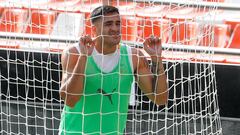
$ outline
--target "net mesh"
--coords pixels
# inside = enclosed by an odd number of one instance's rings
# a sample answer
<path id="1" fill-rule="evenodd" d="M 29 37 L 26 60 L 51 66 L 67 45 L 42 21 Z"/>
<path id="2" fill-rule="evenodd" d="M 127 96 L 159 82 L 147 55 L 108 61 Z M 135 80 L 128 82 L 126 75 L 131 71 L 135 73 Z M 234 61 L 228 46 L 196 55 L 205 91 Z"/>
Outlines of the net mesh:
<path id="1" fill-rule="evenodd" d="M 169 100 L 166 106 L 158 106 L 153 104 L 141 91 L 136 83 L 132 87 L 128 116 L 125 132 L 127 134 L 166 134 L 164 135 L 194 134 L 209 135 L 222 134 L 217 97 L 217 93 L 214 62 L 218 61 L 213 58 L 214 51 L 211 48 L 225 45 L 223 41 L 215 38 L 214 31 L 215 27 L 214 22 L 217 13 L 220 12 L 215 6 L 209 7 L 200 6 L 204 0 L 186 0 L 180 4 L 176 4 L 176 2 L 154 1 L 119 1 L 107 1 L 107 3 L 114 5 L 120 9 L 122 25 L 122 42 L 134 47 L 141 49 L 143 40 L 152 35 L 161 37 L 163 46 L 163 61 L 168 83 Z M 95 0 L 85 1 L 72 0 L 68 1 L 55 0 L 37 1 L 32 0 L 21 2 L 17 1 L 3 1 L 0 5 L 0 48 L 0 75 L 1 79 L 0 84 L 1 88 L 0 113 L 0 134 L 58 134 L 62 111 L 64 103 L 59 96 L 59 91 L 62 73 L 61 60 L 61 52 L 67 47 L 78 43 L 79 35 L 86 34 L 92 35 L 91 25 L 89 17 L 92 10 L 103 2 Z"/>

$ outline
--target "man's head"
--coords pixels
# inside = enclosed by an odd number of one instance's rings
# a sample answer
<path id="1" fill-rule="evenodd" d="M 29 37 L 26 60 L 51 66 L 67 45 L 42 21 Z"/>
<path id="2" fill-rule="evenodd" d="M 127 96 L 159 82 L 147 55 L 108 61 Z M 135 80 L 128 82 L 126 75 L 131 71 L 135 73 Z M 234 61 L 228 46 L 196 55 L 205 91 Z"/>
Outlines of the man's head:
<path id="1" fill-rule="evenodd" d="M 116 45 L 120 42 L 121 38 L 121 22 L 120 18 L 119 11 L 116 7 L 105 5 L 101 6 L 100 6 L 94 9 L 91 14 L 91 20 L 93 27 L 93 31 L 96 37 L 100 37 L 104 44 Z"/>

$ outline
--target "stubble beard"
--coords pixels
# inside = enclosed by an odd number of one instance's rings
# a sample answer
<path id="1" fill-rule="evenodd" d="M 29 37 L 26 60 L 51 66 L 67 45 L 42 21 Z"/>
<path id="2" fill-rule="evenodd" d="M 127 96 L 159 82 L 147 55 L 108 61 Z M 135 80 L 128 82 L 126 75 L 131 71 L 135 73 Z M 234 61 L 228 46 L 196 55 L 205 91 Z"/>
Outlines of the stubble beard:
<path id="1" fill-rule="evenodd" d="M 119 44 L 121 40 L 121 36 L 107 36 L 102 38 L 103 43 L 109 46 L 115 46 Z"/>

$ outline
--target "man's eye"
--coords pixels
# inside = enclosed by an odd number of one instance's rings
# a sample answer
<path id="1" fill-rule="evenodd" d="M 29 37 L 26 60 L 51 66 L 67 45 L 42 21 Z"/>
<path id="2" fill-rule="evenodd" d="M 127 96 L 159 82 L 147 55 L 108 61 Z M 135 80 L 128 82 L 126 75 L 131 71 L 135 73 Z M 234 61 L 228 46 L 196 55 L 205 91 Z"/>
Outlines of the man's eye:
<path id="1" fill-rule="evenodd" d="M 113 24 L 111 23 L 105 23 L 105 26 L 109 26 Z"/>

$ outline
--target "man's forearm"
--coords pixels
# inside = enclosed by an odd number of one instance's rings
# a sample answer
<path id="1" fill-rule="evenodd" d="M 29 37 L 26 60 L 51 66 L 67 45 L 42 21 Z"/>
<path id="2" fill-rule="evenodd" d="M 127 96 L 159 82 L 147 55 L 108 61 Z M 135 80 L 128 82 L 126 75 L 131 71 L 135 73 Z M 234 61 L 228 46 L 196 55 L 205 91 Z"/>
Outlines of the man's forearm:
<path id="1" fill-rule="evenodd" d="M 70 106 L 74 106 L 74 105 L 80 98 L 81 97 L 84 86 L 85 74 L 84 76 L 86 64 L 87 58 L 87 56 L 79 56 L 78 62 L 77 62 L 75 67 L 72 73 L 66 73 L 71 75 L 68 76 L 70 76 L 64 83 L 61 88 L 61 96 L 65 101 L 66 104 Z"/>
<path id="2" fill-rule="evenodd" d="M 163 64 L 161 59 L 158 59 L 158 61 L 152 61 L 152 65 L 151 68 L 153 75 L 152 88 L 156 96 L 154 97 L 156 98 L 155 101 L 157 104 L 162 105 L 166 104 L 166 103 L 168 99 L 167 82 L 165 73 Z"/>

